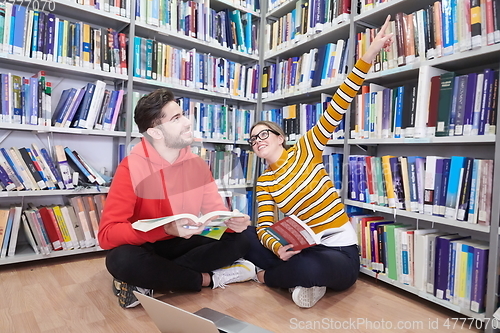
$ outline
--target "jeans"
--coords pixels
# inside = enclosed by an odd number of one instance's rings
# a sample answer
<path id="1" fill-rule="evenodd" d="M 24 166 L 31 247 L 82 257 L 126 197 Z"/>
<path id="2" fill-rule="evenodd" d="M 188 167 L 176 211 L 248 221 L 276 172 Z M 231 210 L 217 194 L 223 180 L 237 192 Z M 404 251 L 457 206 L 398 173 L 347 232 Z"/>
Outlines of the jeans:
<path id="1" fill-rule="evenodd" d="M 231 264 L 236 260 L 243 257 L 249 249 L 249 241 L 243 234 L 225 232 L 220 241 L 197 235 L 187 239 L 178 237 L 153 243 L 146 243 L 140 246 L 130 245 L 123 245 L 110 250 L 106 257 L 106 266 L 109 272 L 116 278 L 127 283 L 144 288 L 155 289 L 161 291 L 200 291 L 202 286 L 202 273 L 206 273 Z"/>
<path id="2" fill-rule="evenodd" d="M 256 232 L 255 227 L 249 227 L 244 233 L 250 241 L 250 250 L 244 258 L 252 262 L 257 266 L 265 270 L 265 284 L 270 287 L 291 288 L 298 286 L 306 287 L 321 286 L 325 286 L 336 291 L 346 290 L 354 284 L 358 278 L 360 265 L 358 247 L 354 245 L 338 247 L 330 247 L 322 245 L 318 245 L 303 249 L 300 253 L 293 256 L 287 261 L 283 261 L 271 251 L 263 246 L 258 239 Z"/>

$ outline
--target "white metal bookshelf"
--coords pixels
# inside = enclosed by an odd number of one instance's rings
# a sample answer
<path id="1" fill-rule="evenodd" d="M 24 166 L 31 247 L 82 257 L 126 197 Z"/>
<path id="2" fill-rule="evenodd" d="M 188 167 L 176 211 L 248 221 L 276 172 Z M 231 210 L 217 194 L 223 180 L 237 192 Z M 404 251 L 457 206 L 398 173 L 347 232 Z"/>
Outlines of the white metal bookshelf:
<path id="1" fill-rule="evenodd" d="M 369 73 L 366 79 L 367 81 L 379 79 L 389 80 L 403 80 L 411 76 L 415 76 L 421 66 L 425 66 L 442 67 L 449 70 L 455 70 L 470 67 L 470 61 L 473 60 L 479 62 L 490 62 L 494 59 L 498 58 L 500 54 L 500 44 L 487 45 L 474 50 L 470 50 L 428 60 L 418 61 L 399 67 L 389 69 L 382 71 Z"/>
<path id="2" fill-rule="evenodd" d="M 48 126 L 39 125 L 17 124 L 8 123 L 0 122 L 0 130 L 29 131 L 39 133 L 59 133 L 72 134 L 91 135 L 100 136 L 121 137 L 125 137 L 126 133 L 122 131 L 110 131 L 89 129 L 73 128 L 62 127 Z"/>
<path id="3" fill-rule="evenodd" d="M 192 145 L 201 145 L 204 143 L 218 144 L 235 145 L 240 145 L 238 146 L 245 145 L 249 145 L 247 141 L 245 140 L 238 140 L 220 139 L 200 138 L 194 138 L 194 141 Z M 143 136 L 141 133 L 137 133 L 135 132 L 131 134 L 133 138 L 134 137 L 139 138 Z"/>
<path id="4" fill-rule="evenodd" d="M 265 15 L 266 18 L 276 17 L 280 17 L 291 11 L 296 6 L 295 1 L 282 1 L 282 4 L 281 4 L 274 8 L 266 12 Z"/>
<path id="5" fill-rule="evenodd" d="M 349 139 L 348 143 L 352 145 L 382 145 L 405 144 L 412 144 L 416 145 L 421 144 L 448 144 L 452 145 L 457 144 L 494 144 L 496 139 L 496 135 L 477 135 L 473 136 L 458 136 L 436 137 L 412 138 L 397 138 L 375 139 Z"/>
<path id="6" fill-rule="evenodd" d="M 375 205 L 361 202 L 349 199 L 345 199 L 344 202 L 346 205 L 353 206 L 373 211 L 374 212 L 379 212 L 392 215 L 393 216 L 399 216 L 411 218 L 417 220 L 427 221 L 443 225 L 446 225 L 463 229 L 469 230 L 473 230 L 484 233 L 490 233 L 490 226 L 485 226 L 477 224 L 472 224 L 465 221 L 454 220 L 438 216 L 429 215 L 417 213 L 399 209 Z"/>
<path id="7" fill-rule="evenodd" d="M 16 254 L 13 256 L 9 256 L 0 259 L 0 266 L 4 265 L 27 262 L 38 260 L 48 259 L 69 256 L 88 253 L 100 252 L 105 251 L 98 246 L 93 246 L 93 247 L 77 249 L 53 251 L 48 254 L 38 254 L 34 253 L 32 248 L 27 244 L 21 244 L 16 249 Z"/>
<path id="8" fill-rule="evenodd" d="M 127 81 L 127 75 L 114 73 L 95 69 L 75 66 L 49 61 L 17 55 L 2 53 L 0 53 L 0 64 L 12 67 L 17 67 L 21 70 L 26 70 L 26 68 L 36 69 L 37 71 L 42 70 L 47 71 L 49 75 L 54 76 L 78 76 L 78 78 L 93 79 L 114 80 Z"/>
<path id="9" fill-rule="evenodd" d="M 319 97 L 321 93 L 329 93 L 336 88 L 342 84 L 343 80 L 338 80 L 328 84 L 322 85 L 315 87 L 311 87 L 279 95 L 275 94 L 262 100 L 263 103 L 270 103 L 274 102 L 285 103 L 291 103 L 302 100 L 305 98 L 315 97 Z"/>
<path id="10" fill-rule="evenodd" d="M 219 10 L 227 8 L 240 10 L 240 11 L 245 13 L 249 13 L 258 18 L 260 18 L 260 13 L 254 10 L 241 5 L 237 4 L 234 3 L 229 0 L 228 1 L 222 0 L 211 0 L 210 4 L 212 9 Z"/>
<path id="11" fill-rule="evenodd" d="M 436 1 L 430 0 L 413 1 L 409 0 L 388 0 L 390 1 L 375 4 L 375 7 L 359 14 L 355 13 L 355 10 L 352 10 L 353 15 L 353 19 L 355 23 L 360 22 L 365 26 L 374 24 L 381 26 L 389 14 L 391 15 L 391 19 L 394 19 L 395 14 L 399 12 L 410 13 L 420 9 L 424 8 L 428 5 L 433 3 Z"/>
<path id="12" fill-rule="evenodd" d="M 254 54 L 250 54 L 236 50 L 231 49 L 228 47 L 224 47 L 214 42 L 194 38 L 173 30 L 152 26 L 142 22 L 135 22 L 137 31 L 136 36 L 145 37 L 143 38 L 155 36 L 158 41 L 167 40 L 175 46 L 187 49 L 191 49 L 195 48 L 197 52 L 210 53 L 215 56 L 222 57 L 242 62 L 249 61 L 258 61 L 258 56 Z"/>
<path id="13" fill-rule="evenodd" d="M 207 98 L 208 97 L 212 98 L 216 98 L 220 100 L 232 100 L 245 103 L 252 104 L 257 104 L 256 100 L 250 98 L 239 96 L 235 96 L 230 94 L 226 94 L 217 92 L 213 92 L 206 90 L 178 85 L 159 81 L 140 78 L 134 77 L 134 82 L 140 87 L 158 88 L 161 87 L 167 88 L 172 90 L 172 91 L 181 93 L 186 92 L 191 95 L 195 95 L 201 97 Z"/>
<path id="14" fill-rule="evenodd" d="M 350 23 L 350 19 L 346 21 L 338 24 L 325 24 L 322 31 L 318 33 L 312 33 L 286 43 L 281 43 L 278 49 L 272 52 L 270 51 L 265 54 L 265 60 L 270 60 L 278 57 L 282 59 L 289 57 L 296 53 L 295 49 L 299 48 L 308 50 L 320 46 L 348 35 Z"/>
<path id="15" fill-rule="evenodd" d="M 106 20 L 106 24 L 113 28 L 117 28 L 130 23 L 130 18 L 118 15 L 102 10 L 97 9 L 89 5 L 78 4 L 75 2 L 64 0 L 52 0 L 55 4 L 54 12 L 63 16 L 71 16 L 72 18 L 81 20 L 91 24 L 102 25 L 103 20 Z M 48 11 L 50 10 L 48 4 L 46 4 L 44 9 Z M 41 7 L 43 7 L 42 3 Z"/>
<path id="16" fill-rule="evenodd" d="M 433 150 L 438 154 L 454 154 L 461 148 L 461 155 L 466 156 L 475 155 L 475 147 L 479 147 L 483 150 L 489 151 L 494 160 L 494 178 L 491 219 L 491 224 L 487 226 L 472 224 L 466 222 L 385 207 L 344 199 L 345 204 L 397 217 L 401 216 L 417 221 L 427 221 L 445 226 L 469 230 L 471 234 L 478 232 L 489 238 L 490 248 L 490 253 L 488 265 L 488 279 L 486 293 L 486 313 L 479 314 L 439 299 L 431 295 L 388 278 L 382 274 L 377 275 L 372 271 L 362 268 L 361 272 L 376 277 L 380 280 L 429 300 L 435 303 L 470 317 L 481 320 L 490 319 L 496 309 L 497 293 L 498 242 L 499 218 L 500 212 L 495 202 L 499 201 L 500 179 L 500 143 L 496 135 L 475 136 L 430 137 L 420 138 L 380 139 L 348 139 L 344 151 L 347 157 L 350 153 L 351 149 L 356 146 L 368 146 L 368 155 L 380 156 L 376 150 L 383 148 L 384 155 L 392 149 L 414 149 L 420 147 Z M 499 58 L 500 50 L 500 43 L 433 59 L 418 61 L 408 65 L 383 71 L 373 72 L 367 76 L 366 83 L 372 82 L 380 84 L 392 84 L 418 78 L 420 66 L 431 66 L 450 71 L 472 71 L 471 67 L 490 64 L 497 70 L 500 66 Z M 398 12 L 410 13 L 426 7 L 431 1 L 394 0 L 378 5 L 372 10 L 353 16 L 353 25 L 376 26 L 381 26 L 389 13 L 393 16 Z M 345 124 L 349 123 L 350 116 L 348 112 Z M 491 325 L 484 331 L 493 332 Z"/>
<path id="17" fill-rule="evenodd" d="M 126 8 L 130 17 L 125 17 L 67 0 L 54 0 L 55 6 L 54 13 L 60 17 L 73 21 L 81 21 L 97 27 L 112 28 L 120 32 L 127 30 L 128 44 L 128 75 L 101 71 L 97 69 L 80 67 L 49 61 L 4 53 L 0 53 L 0 64 L 12 71 L 24 72 L 29 71 L 35 72 L 45 70 L 48 76 L 69 78 L 82 81 L 103 80 L 116 86 L 123 85 L 128 95 L 132 96 L 135 86 L 150 90 L 160 87 L 167 87 L 181 94 L 185 94 L 205 99 L 209 98 L 222 103 L 232 103 L 240 105 L 255 105 L 258 100 L 228 94 L 216 93 L 182 86 L 178 86 L 152 80 L 147 80 L 133 77 L 133 37 L 153 38 L 186 49 L 191 49 L 245 64 L 257 63 L 260 58 L 257 54 L 249 54 L 221 46 L 213 42 L 202 41 L 173 31 L 152 26 L 136 21 L 135 12 L 135 1 L 130 1 L 130 8 Z M 133 138 L 143 137 L 138 133 L 132 133 L 131 124 L 133 111 L 131 107 L 131 97 L 126 101 L 126 131 L 105 131 L 97 130 L 20 124 L 0 123 L 0 130 L 7 134 L 0 135 L 0 142 L 12 132 L 30 132 L 37 136 L 41 134 L 81 135 L 97 137 L 109 137 L 108 140 L 113 140 L 113 144 L 124 141 L 127 146 Z M 67 196 L 108 193 L 109 187 L 96 187 L 73 190 L 8 191 L 0 191 L 0 199 L 6 202 L 25 202 L 25 197 L 38 200 L 49 201 L 54 197 L 63 198 Z M 32 248 L 26 243 L 18 244 L 15 256 L 0 259 L 0 265 L 8 264 L 102 251 L 98 246 L 90 248 L 52 252 L 48 255 L 35 254 Z M 255 20 L 260 20 L 260 13 L 226 0 L 211 0 L 215 8 L 227 8 L 237 9 L 245 13 L 250 13 Z M 202 139 L 208 143 L 239 145 L 249 145 L 246 141 Z M 249 189 L 248 185 L 228 185 L 220 188 L 224 190 L 230 190 Z M 52 104 L 57 104 L 53 97 Z"/>
<path id="18" fill-rule="evenodd" d="M 445 218 L 389 208 L 350 200 L 343 198 L 345 204 L 396 217 L 400 216 L 417 222 L 423 221 L 445 226 L 459 228 L 465 233 L 481 235 L 489 238 L 491 251 L 489 263 L 486 312 L 479 314 L 439 299 L 429 294 L 421 292 L 415 288 L 389 279 L 384 274 L 378 274 L 362 267 L 361 272 L 404 290 L 469 317 L 481 320 L 492 317 L 493 312 L 496 308 L 498 253 L 499 208 L 492 205 L 492 219 L 490 227 Z M 366 154 L 378 156 L 375 151 L 382 146 L 384 154 L 397 147 L 401 150 L 409 147 L 414 151 L 422 146 L 428 151 L 437 149 L 438 154 L 444 152 L 452 153 L 461 148 L 465 157 L 469 151 L 480 145 L 482 154 L 484 150 L 494 156 L 495 164 L 494 174 L 496 179 L 493 190 L 493 203 L 500 201 L 500 159 L 500 145 L 497 135 L 414 138 L 386 139 L 349 139 L 351 111 L 344 116 L 346 127 L 346 140 L 330 140 L 329 144 L 344 147 L 344 156 L 349 156 L 353 149 L 360 148 Z M 394 20 L 394 15 L 399 12 L 410 13 L 424 8 L 435 1 L 431 0 L 418 1 L 406 0 L 394 0 L 378 4 L 370 10 L 357 14 L 357 1 L 353 0 L 351 4 L 351 18 L 345 23 L 327 28 L 312 37 L 308 36 L 301 40 L 287 44 L 286 48 L 266 53 L 261 61 L 261 65 L 276 58 L 281 59 L 293 56 L 299 56 L 312 48 L 350 36 L 350 69 L 354 64 L 354 57 L 356 33 L 367 27 L 381 27 L 389 13 Z M 470 71 L 472 62 L 475 66 L 490 63 L 497 69 L 500 65 L 500 43 L 435 59 L 418 61 L 407 65 L 383 71 L 369 73 L 365 82 L 392 85 L 417 79 L 420 67 L 426 65 L 440 68 L 450 71 Z M 262 98 L 260 102 L 264 104 L 290 104 L 303 102 L 305 98 L 319 98 L 321 93 L 332 93 L 341 82 L 332 85 L 317 87 L 303 91 L 296 91 L 291 94 Z M 281 5 L 268 11 L 263 10 L 263 16 L 271 21 L 285 15 L 295 8 L 295 1 L 284 1 Z M 347 183 L 347 172 L 344 172 L 344 183 Z M 344 198 L 346 193 L 346 185 L 343 191 Z"/>
<path id="19" fill-rule="evenodd" d="M 107 72 L 97 69 L 75 66 L 39 59 L 10 54 L 0 53 L 0 64 L 12 72 L 31 72 L 35 73 L 41 70 L 46 72 L 47 77 L 56 77 L 67 78 L 83 82 L 89 82 L 95 80 L 101 80 L 114 85 L 125 83 L 128 79 L 128 75 Z M 55 7 L 53 12 L 59 17 L 65 18 L 74 21 L 83 21 L 92 25 L 120 30 L 130 25 L 130 19 L 67 1 L 55 0 Z M 110 131 L 49 126 L 5 123 L 1 121 L 0 126 L 1 135 L 0 142 L 6 139 L 11 133 L 30 132 L 35 136 L 22 141 L 29 141 L 34 142 L 40 140 L 39 134 L 53 134 L 101 137 L 107 137 L 111 140 L 126 137 L 126 132 L 118 131 Z M 0 200 L 5 204 L 25 204 L 28 198 L 31 202 L 48 204 L 54 200 L 59 201 L 68 196 L 101 194 L 109 192 L 109 188 L 96 186 L 91 188 L 78 188 L 71 190 L 8 191 L 0 191 Z M 18 242 L 15 256 L 0 259 L 0 265 L 4 265 L 65 256 L 102 251 L 100 247 L 96 246 L 88 248 L 60 251 L 54 251 L 46 255 L 36 254 L 27 242 Z M 24 239 L 21 235 L 24 229 L 20 228 L 18 237 Z M 53 109 L 58 101 L 53 98 Z M 71 139 L 68 144 L 75 140 Z"/>
<path id="20" fill-rule="evenodd" d="M 385 274 L 381 273 L 377 273 L 364 267 L 360 267 L 360 271 L 365 274 L 375 278 L 386 283 L 397 287 L 401 289 L 416 295 L 422 298 L 461 314 L 473 318 L 483 321 L 485 320 L 485 315 L 481 314 L 475 313 L 465 308 L 463 308 L 448 301 L 440 299 L 424 291 L 418 289 L 412 286 L 407 285 L 395 280 L 388 278 Z"/>
<path id="21" fill-rule="evenodd" d="M 0 191 L 0 198 L 13 197 L 32 197 L 55 196 L 82 195 L 101 194 L 108 193 L 109 189 L 108 187 L 96 187 L 94 188 L 85 188 L 69 190 L 48 190 L 26 191 Z"/>

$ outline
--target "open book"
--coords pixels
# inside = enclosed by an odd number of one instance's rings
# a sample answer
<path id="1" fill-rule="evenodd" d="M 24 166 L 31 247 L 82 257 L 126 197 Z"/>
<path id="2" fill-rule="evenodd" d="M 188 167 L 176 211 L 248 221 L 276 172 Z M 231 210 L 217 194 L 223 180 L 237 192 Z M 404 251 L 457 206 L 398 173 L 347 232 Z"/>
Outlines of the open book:
<path id="1" fill-rule="evenodd" d="M 296 251 L 319 244 L 321 243 L 321 239 L 324 233 L 324 231 L 316 235 L 313 230 L 306 224 L 297 217 L 293 215 L 290 215 L 268 227 L 264 230 L 273 235 L 283 246 L 290 244 L 294 245 L 292 250 Z"/>
<path id="2" fill-rule="evenodd" d="M 214 211 L 198 217 L 194 215 L 189 213 L 185 213 L 164 217 L 148 219 L 139 220 L 131 224 L 133 228 L 140 231 L 146 232 L 174 221 L 185 218 L 193 221 L 199 223 L 204 223 L 209 220 L 215 217 L 219 217 L 212 220 L 205 226 L 219 226 L 223 225 L 225 221 L 233 217 L 243 217 L 244 214 L 236 210 L 232 212 L 230 211 Z"/>

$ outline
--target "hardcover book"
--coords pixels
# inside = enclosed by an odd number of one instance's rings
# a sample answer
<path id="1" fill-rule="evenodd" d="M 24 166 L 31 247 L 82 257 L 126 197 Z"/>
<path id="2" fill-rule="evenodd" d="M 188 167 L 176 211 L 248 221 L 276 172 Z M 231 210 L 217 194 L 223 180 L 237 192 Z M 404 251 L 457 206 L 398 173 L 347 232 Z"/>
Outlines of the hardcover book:
<path id="1" fill-rule="evenodd" d="M 264 229 L 271 234 L 284 246 L 291 244 L 295 252 L 321 243 L 321 238 L 324 233 L 324 231 L 318 234 L 315 233 L 309 226 L 294 215 L 290 215 L 268 227 Z"/>

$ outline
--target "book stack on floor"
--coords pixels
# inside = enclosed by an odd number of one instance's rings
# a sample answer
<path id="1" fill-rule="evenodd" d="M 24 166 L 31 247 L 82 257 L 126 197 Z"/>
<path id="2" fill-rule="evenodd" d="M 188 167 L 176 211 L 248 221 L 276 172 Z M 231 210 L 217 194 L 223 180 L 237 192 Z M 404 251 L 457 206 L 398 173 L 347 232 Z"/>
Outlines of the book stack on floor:
<path id="1" fill-rule="evenodd" d="M 69 198 L 69 204 L 42 206 L 36 206 L 28 203 L 28 208 L 23 210 L 21 206 L 0 209 L 0 258 L 15 256 L 18 237 L 23 233 L 35 254 L 47 255 L 54 251 L 80 249 L 98 246 L 97 236 L 99 221 L 104 206 L 106 194 L 97 195 L 82 195 Z"/>
<path id="2" fill-rule="evenodd" d="M 353 215 L 349 218 L 357 231 L 360 247 L 360 258 L 362 267 L 383 275 L 389 279 L 416 288 L 416 292 L 429 294 L 437 299 L 447 301 L 464 309 L 476 313 L 485 312 L 486 283 L 489 249 L 487 242 L 472 239 L 468 236 L 462 236 L 457 233 L 442 232 L 437 229 L 418 229 L 414 226 L 402 224 L 380 216 L 370 215 Z"/>

